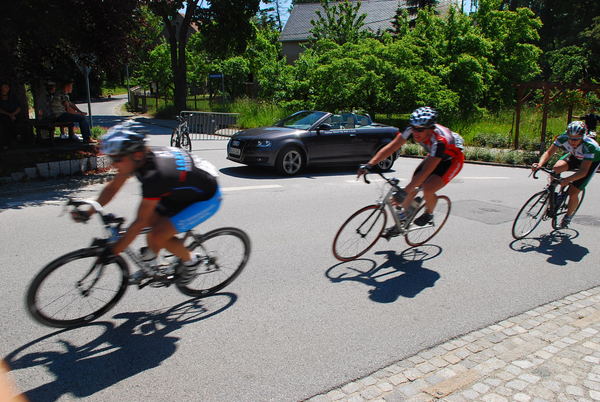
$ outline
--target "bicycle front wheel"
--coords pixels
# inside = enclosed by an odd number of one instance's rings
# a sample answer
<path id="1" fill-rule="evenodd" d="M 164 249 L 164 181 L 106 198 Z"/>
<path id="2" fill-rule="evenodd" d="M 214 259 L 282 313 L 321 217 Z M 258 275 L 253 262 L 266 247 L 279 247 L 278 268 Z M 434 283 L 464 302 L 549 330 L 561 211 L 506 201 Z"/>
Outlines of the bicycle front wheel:
<path id="1" fill-rule="evenodd" d="M 77 326 L 87 323 L 99 317 L 115 305 L 124 294 L 127 288 L 129 273 L 127 265 L 121 257 L 117 257 L 114 262 L 106 265 L 97 265 L 97 250 L 88 248 L 75 251 L 58 258 L 49 264 L 33 279 L 26 296 L 26 302 L 28 310 L 35 320 L 42 324 L 54 327 L 65 328 Z"/>
<path id="2" fill-rule="evenodd" d="M 433 216 L 432 221 L 422 226 L 414 225 L 414 219 L 425 212 L 426 204 L 424 203 L 413 216 L 413 220 L 408 225 L 405 234 L 405 239 L 408 244 L 414 247 L 419 246 L 427 242 L 437 234 L 445 224 L 449 216 L 451 208 L 451 200 L 446 196 L 437 196 L 436 205 L 432 214 Z"/>
<path id="3" fill-rule="evenodd" d="M 177 283 L 178 289 L 184 294 L 194 297 L 205 297 L 220 290 L 232 282 L 241 272 L 247 263 L 250 253 L 250 240 L 246 233 L 236 228 L 228 227 L 213 230 L 204 235 L 194 235 L 194 239 L 188 247 L 193 253 L 199 253 L 202 262 L 197 271 L 194 279 L 186 284 Z"/>
<path id="4" fill-rule="evenodd" d="M 332 249 L 334 257 L 341 261 L 350 261 L 359 257 L 369 250 L 379 239 L 386 225 L 387 217 L 383 206 L 374 204 L 361 208 L 349 217 L 342 225 L 335 236 Z"/>
<path id="5" fill-rule="evenodd" d="M 512 236 L 518 240 L 523 238 L 530 234 L 539 224 L 545 215 L 547 206 L 549 193 L 547 191 L 543 190 L 530 197 L 522 207 L 514 220 L 512 228 Z"/>
<path id="6" fill-rule="evenodd" d="M 552 227 L 556 230 L 561 229 L 561 217 L 565 215 L 567 211 L 568 203 L 568 198 L 565 197 L 563 203 L 559 207 L 556 212 L 552 217 Z M 577 212 L 581 205 L 585 196 L 585 188 L 579 193 L 579 201 L 575 210 L 574 214 Z"/>
<path id="7" fill-rule="evenodd" d="M 190 133 L 185 132 L 181 134 L 180 146 L 181 148 L 190 152 L 192 151 L 192 147 L 191 140 L 189 134 Z"/>

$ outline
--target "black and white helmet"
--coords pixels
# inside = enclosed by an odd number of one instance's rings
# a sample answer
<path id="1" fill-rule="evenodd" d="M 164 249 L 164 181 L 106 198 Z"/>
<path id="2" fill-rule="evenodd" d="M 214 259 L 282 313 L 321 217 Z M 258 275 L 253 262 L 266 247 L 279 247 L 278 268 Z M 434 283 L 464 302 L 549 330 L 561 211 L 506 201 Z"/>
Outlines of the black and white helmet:
<path id="1" fill-rule="evenodd" d="M 118 125 L 109 129 L 107 133 L 101 137 L 100 151 L 104 154 L 111 156 L 124 155 L 143 150 L 145 147 L 145 135 L 141 133 L 137 133 L 131 130 L 125 125 Z"/>
<path id="2" fill-rule="evenodd" d="M 437 112 L 433 108 L 429 107 L 421 107 L 413 111 L 409 119 L 409 124 L 412 126 L 422 127 L 429 128 L 434 126 L 437 120 Z"/>
<path id="3" fill-rule="evenodd" d="M 584 122 L 582 121 L 574 121 L 570 123 L 569 123 L 567 127 L 566 134 L 571 137 L 583 137 L 587 132 L 587 128 Z"/>

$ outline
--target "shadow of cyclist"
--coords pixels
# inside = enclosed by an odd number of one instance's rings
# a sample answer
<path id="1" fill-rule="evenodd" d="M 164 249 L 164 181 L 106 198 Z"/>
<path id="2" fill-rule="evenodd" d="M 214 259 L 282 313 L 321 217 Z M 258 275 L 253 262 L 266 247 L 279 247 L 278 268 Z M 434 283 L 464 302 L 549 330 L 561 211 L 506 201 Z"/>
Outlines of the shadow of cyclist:
<path id="1" fill-rule="evenodd" d="M 88 397 L 125 379 L 158 366 L 175 353 L 179 338 L 170 334 L 185 325 L 204 320 L 225 310 L 235 303 L 237 296 L 231 293 L 219 293 L 203 299 L 191 299 L 163 311 L 126 313 L 117 314 L 113 318 L 126 320 L 117 326 L 110 322 L 95 322 L 79 328 L 87 328 L 98 326 L 104 329 L 101 335 L 80 346 L 60 338 L 51 345 L 60 345 L 59 350 L 24 353 L 31 347 L 53 337 L 57 337 L 76 330 L 61 330 L 32 341 L 9 354 L 5 359 L 11 368 L 15 370 L 38 366 L 43 366 L 55 376 L 55 380 L 24 392 L 30 401 L 54 401 L 69 393 L 77 398 Z"/>
<path id="2" fill-rule="evenodd" d="M 332 282 L 353 281 L 360 282 L 372 287 L 369 291 L 369 298 L 375 302 L 384 303 L 390 303 L 395 301 L 400 297 L 413 298 L 427 287 L 432 287 L 441 276 L 437 272 L 423 267 L 423 263 L 441 254 L 441 247 L 426 244 L 424 246 L 409 248 L 398 255 L 393 251 L 381 251 L 374 254 L 383 254 L 387 259 L 377 267 L 373 260 L 363 259 L 337 264 L 329 268 L 325 274 Z"/>
<path id="3" fill-rule="evenodd" d="M 579 236 L 579 232 L 573 229 L 560 229 L 536 238 L 527 238 L 513 241 L 510 245 L 511 250 L 522 252 L 536 252 L 548 255 L 547 262 L 555 265 L 564 266 L 571 262 L 580 262 L 590 252 L 587 248 L 577 244 L 573 243 L 572 239 L 574 239 Z"/>

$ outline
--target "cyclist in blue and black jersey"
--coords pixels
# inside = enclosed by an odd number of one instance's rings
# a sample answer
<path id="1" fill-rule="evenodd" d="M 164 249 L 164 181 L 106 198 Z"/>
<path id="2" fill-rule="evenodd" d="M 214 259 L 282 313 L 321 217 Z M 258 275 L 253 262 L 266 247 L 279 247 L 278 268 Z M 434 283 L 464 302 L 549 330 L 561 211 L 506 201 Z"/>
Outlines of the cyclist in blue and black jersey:
<path id="1" fill-rule="evenodd" d="M 137 217 L 120 239 L 112 246 L 111 251 L 115 256 L 124 251 L 142 230 L 147 227 L 153 228 L 146 237 L 148 246 L 142 258 L 151 265 L 155 264 L 159 251 L 164 248 L 180 258 L 181 262 L 175 270 L 180 284 L 188 284 L 194 277 L 196 268 L 200 261 L 197 255 L 191 253 L 175 235 L 189 230 L 213 216 L 220 207 L 221 199 L 216 170 L 212 164 L 182 149 L 167 147 L 146 147 L 144 135 L 130 130 L 123 126 L 115 126 L 101 138 L 101 152 L 109 156 L 117 172 L 112 181 L 105 186 L 98 198 L 98 202 L 103 206 L 110 202 L 130 176 L 135 175 L 142 185 L 142 199 L 137 212 Z M 86 221 L 95 212 L 91 209 L 87 211 L 75 211 L 71 214 L 76 221 Z M 144 278 L 143 270 L 133 275 L 131 281 L 137 283 Z"/>
<path id="2" fill-rule="evenodd" d="M 576 171 L 572 175 L 562 178 L 560 182 L 561 186 L 572 184 L 569 188 L 569 198 L 567 206 L 567 211 L 561 223 L 562 228 L 568 227 L 579 203 L 579 195 L 589 182 L 600 164 L 600 147 L 596 141 L 586 135 L 587 131 L 585 123 L 581 121 L 572 121 L 568 126 L 565 132 L 557 137 L 552 145 L 545 152 L 540 158 L 538 162 L 531 165 L 534 171 L 542 167 L 560 148 L 568 152 L 558 160 L 553 167 L 554 172 L 559 173 L 569 170 Z"/>

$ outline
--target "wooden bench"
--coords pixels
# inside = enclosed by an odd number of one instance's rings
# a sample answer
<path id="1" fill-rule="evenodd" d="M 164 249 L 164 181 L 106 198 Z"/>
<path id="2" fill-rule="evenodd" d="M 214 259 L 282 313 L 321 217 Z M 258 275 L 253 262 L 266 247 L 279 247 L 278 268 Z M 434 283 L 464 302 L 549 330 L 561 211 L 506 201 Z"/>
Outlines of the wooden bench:
<path id="1" fill-rule="evenodd" d="M 48 132 L 48 139 L 51 144 L 54 139 L 55 130 L 58 126 L 59 128 L 63 127 L 68 129 L 69 137 L 74 137 L 74 122 L 58 122 L 53 120 L 39 119 L 32 119 L 30 121 L 35 130 L 36 134 L 36 141 L 39 142 L 43 141 L 42 134 L 43 130 Z"/>

